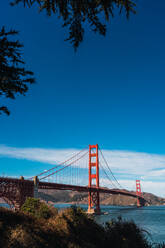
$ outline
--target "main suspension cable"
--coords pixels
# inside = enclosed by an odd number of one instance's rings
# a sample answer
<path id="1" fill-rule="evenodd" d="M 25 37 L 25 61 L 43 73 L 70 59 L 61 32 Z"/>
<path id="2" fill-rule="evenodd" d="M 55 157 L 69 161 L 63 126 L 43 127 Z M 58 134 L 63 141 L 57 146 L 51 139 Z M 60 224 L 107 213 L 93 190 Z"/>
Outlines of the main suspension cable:
<path id="1" fill-rule="evenodd" d="M 87 154 L 88 154 L 88 150 L 87 152 L 78 158 L 67 165 L 62 168 L 59 169 L 52 173 L 41 178 L 39 179 L 41 180 L 46 179 L 44 178 L 50 177 L 50 176 L 55 174 L 62 170 L 63 170 L 68 167 L 71 166 L 71 165 L 79 160 Z"/>
<path id="2" fill-rule="evenodd" d="M 112 186 L 112 187 L 117 188 L 116 186 L 112 181 L 109 176 L 106 172 L 100 161 L 99 160 L 99 164 L 106 176 Z"/>
<path id="3" fill-rule="evenodd" d="M 57 165 L 52 168 L 42 172 L 36 176 L 38 177 L 51 171 L 64 164 L 71 160 L 75 157 L 77 156 L 85 150 L 88 148 L 86 147 L 80 151 L 68 159 L 61 163 Z M 30 180 L 34 178 L 32 177 L 30 178 L 28 179 Z"/>
<path id="4" fill-rule="evenodd" d="M 106 165 L 112 176 L 119 186 L 119 187 L 123 188 L 114 175 L 111 170 L 102 152 L 99 146 L 99 150 Z"/>

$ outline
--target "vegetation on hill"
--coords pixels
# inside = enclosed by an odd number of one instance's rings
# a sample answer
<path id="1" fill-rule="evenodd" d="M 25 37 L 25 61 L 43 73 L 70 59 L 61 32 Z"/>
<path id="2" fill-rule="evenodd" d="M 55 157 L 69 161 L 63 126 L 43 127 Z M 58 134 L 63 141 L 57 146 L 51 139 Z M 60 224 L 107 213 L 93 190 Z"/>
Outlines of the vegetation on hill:
<path id="1" fill-rule="evenodd" d="M 46 248 L 44 247 L 53 248 L 98 248 L 102 247 L 107 248 L 111 247 L 125 248 L 163 248 L 163 245 L 151 245 L 147 240 L 142 230 L 132 221 L 125 221 L 120 218 L 118 220 L 114 220 L 108 223 L 104 226 L 97 224 L 92 217 L 87 215 L 81 208 L 72 207 L 58 213 L 56 209 L 53 213 L 52 208 L 41 202 L 32 198 L 26 201 L 20 212 L 14 212 L 0 207 L 0 247 L 11 248 L 25 248 L 29 247 L 36 248 Z M 44 213 L 46 208 L 47 215 L 43 214 L 36 215 L 35 207 L 42 213 L 41 209 L 44 209 Z"/>
<path id="2" fill-rule="evenodd" d="M 68 191 L 54 190 L 46 190 L 44 191 L 40 191 L 39 194 L 39 198 L 45 201 L 50 201 L 56 203 L 60 202 L 67 203 L 72 203 L 72 204 L 76 203 L 83 204 L 87 204 L 88 200 L 88 193 L 84 193 Z M 100 194 L 100 201 L 102 205 L 124 205 L 122 206 L 131 205 L 136 205 L 137 201 L 137 199 L 132 197 L 119 195 Z M 146 199 L 149 205 L 161 205 L 165 204 L 165 199 L 154 195 L 150 193 L 143 193 L 144 198 Z"/>
<path id="3" fill-rule="evenodd" d="M 55 216 L 57 213 L 58 212 L 56 208 L 49 206 L 43 202 L 42 203 L 39 199 L 31 198 L 27 198 L 27 199 L 23 205 L 22 204 L 21 210 L 22 212 L 30 214 L 35 217 L 38 218 L 42 218 L 49 219 L 51 217 Z"/>

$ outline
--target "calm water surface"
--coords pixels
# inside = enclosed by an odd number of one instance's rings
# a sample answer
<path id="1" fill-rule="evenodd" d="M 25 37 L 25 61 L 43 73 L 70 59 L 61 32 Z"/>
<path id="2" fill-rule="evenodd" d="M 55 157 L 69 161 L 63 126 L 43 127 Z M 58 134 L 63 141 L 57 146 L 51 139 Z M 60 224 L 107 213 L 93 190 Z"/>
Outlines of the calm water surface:
<path id="1" fill-rule="evenodd" d="M 137 225 L 143 229 L 144 229 L 151 234 L 151 237 L 148 237 L 149 240 L 152 240 L 152 242 L 165 242 L 165 206 L 151 206 L 139 208 L 133 207 L 112 206 L 101 206 L 102 211 L 108 213 L 105 215 L 96 216 L 95 218 L 98 223 L 103 224 L 119 216 L 126 220 L 133 220 Z M 71 206 L 68 204 L 56 204 L 55 207 L 60 208 L 65 208 Z M 80 205 L 83 209 L 87 210 L 87 205 Z"/>

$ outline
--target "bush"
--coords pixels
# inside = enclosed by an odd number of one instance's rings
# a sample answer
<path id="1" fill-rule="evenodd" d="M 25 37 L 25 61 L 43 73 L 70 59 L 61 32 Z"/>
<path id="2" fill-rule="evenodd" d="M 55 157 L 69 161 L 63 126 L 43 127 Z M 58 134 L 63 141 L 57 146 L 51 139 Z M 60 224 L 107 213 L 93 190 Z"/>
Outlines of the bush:
<path id="1" fill-rule="evenodd" d="M 106 224 L 105 228 L 106 236 L 105 247 L 109 247 L 128 248 L 151 248 L 151 246 L 147 240 L 144 233 L 145 233 L 145 231 L 141 229 L 132 221 L 125 221 L 120 217 L 119 216 L 118 220 L 112 220 L 111 222 L 107 223 Z"/>
<path id="2" fill-rule="evenodd" d="M 55 216 L 58 212 L 56 208 L 48 206 L 48 205 L 43 202 L 42 203 L 39 199 L 31 198 L 27 198 L 24 204 L 22 205 L 21 210 L 22 211 L 25 213 L 28 213 L 35 217 L 40 218 L 49 219 L 51 217 Z"/>
<path id="3" fill-rule="evenodd" d="M 103 246 L 104 236 L 104 228 L 100 225 L 95 222 L 93 218 L 89 217 L 80 207 L 71 206 L 73 207 L 66 209 L 62 212 L 60 212 L 54 220 L 54 224 L 55 228 L 61 236 L 63 240 L 64 246 L 66 248 L 66 247 L 71 248 L 100 248 L 105 246 Z"/>

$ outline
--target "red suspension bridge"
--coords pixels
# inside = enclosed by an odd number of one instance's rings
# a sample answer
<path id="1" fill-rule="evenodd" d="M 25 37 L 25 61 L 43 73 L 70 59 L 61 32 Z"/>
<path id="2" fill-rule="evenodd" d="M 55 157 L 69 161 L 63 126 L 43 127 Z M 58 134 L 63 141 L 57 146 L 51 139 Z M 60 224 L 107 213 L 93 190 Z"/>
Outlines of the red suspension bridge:
<path id="1" fill-rule="evenodd" d="M 0 198 L 3 198 L 6 202 L 15 207 L 15 209 L 19 209 L 26 199 L 28 197 L 37 197 L 38 189 L 63 190 L 69 190 L 81 192 L 88 192 L 88 212 L 100 214 L 101 213 L 100 204 L 100 193 L 114 194 L 118 194 L 132 197 L 137 198 L 137 206 L 139 207 L 145 205 L 145 200 L 143 197 L 141 190 L 140 181 L 136 179 L 136 193 L 125 190 L 120 184 L 112 172 L 102 152 L 97 145 L 89 145 L 89 150 L 84 149 L 79 152 L 68 159 L 62 163 L 58 163 L 52 169 L 46 170 L 34 177 L 26 180 L 22 177 L 20 179 L 12 178 L 8 178 L 0 177 Z"/>

